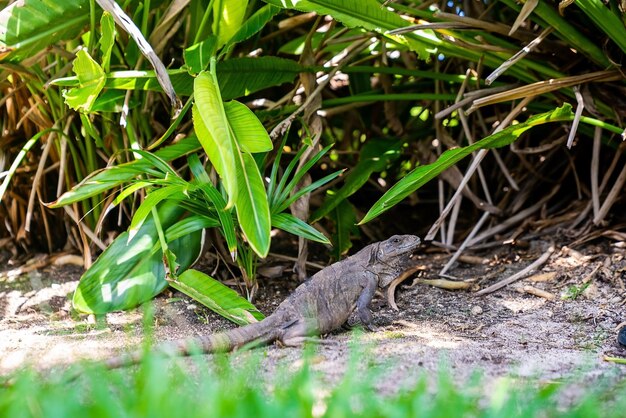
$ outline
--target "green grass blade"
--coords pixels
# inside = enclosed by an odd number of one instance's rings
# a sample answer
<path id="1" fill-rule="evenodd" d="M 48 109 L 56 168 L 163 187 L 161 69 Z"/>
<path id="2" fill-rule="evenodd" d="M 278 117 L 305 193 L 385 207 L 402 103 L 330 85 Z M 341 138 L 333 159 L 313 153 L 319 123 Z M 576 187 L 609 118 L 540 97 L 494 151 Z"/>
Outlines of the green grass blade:
<path id="1" fill-rule="evenodd" d="M 211 202 L 218 216 L 222 232 L 227 243 L 228 249 L 234 262 L 237 256 L 237 242 L 234 222 L 232 216 L 231 211 L 226 209 L 226 202 L 221 194 L 212 184 L 209 177 L 196 154 L 191 154 L 188 158 L 188 163 L 193 174 L 197 180 L 196 184 L 205 196 L 208 201 Z"/>
<path id="2" fill-rule="evenodd" d="M 295 235 L 303 237 L 309 240 L 319 242 L 325 244 L 330 244 L 330 242 L 326 236 L 310 225 L 298 218 L 288 213 L 278 213 L 272 215 L 272 226 Z"/>
<path id="3" fill-rule="evenodd" d="M 601 0 L 577 0 L 576 5 L 595 23 L 597 27 L 605 33 L 626 54 L 626 29 L 623 23 L 618 16 L 611 11 Z M 565 12 L 567 14 L 567 8 Z"/>
<path id="4" fill-rule="evenodd" d="M 151 164 L 148 160 L 142 159 L 109 167 L 96 171 L 70 190 L 64 193 L 56 200 L 46 205 L 52 208 L 56 208 L 71 204 L 97 195 L 129 181 L 153 168 Z M 195 136 L 189 136 L 173 145 L 164 148 L 155 152 L 155 156 L 167 162 L 196 151 L 202 147 Z"/>
<path id="5" fill-rule="evenodd" d="M 340 176 L 345 170 L 339 170 L 337 171 L 317 180 L 309 185 L 300 189 L 295 193 L 286 199 L 275 209 L 275 212 L 279 213 L 287 209 L 290 205 L 301 197 L 308 193 L 310 193 L 318 188 Z"/>
<path id="6" fill-rule="evenodd" d="M 334 144 L 330 144 L 324 148 L 316 154 L 310 159 L 295 173 L 293 177 L 281 192 L 280 196 L 278 201 L 276 202 L 277 206 L 282 206 L 285 201 L 289 199 L 289 196 L 291 192 L 300 181 L 303 177 L 327 152 Z M 299 161 L 299 155 L 297 155 L 291 163 Z M 283 178 L 287 178 L 288 175 L 286 170 Z"/>
<path id="7" fill-rule="evenodd" d="M 610 63 L 607 57 L 600 47 L 580 33 L 577 29 L 566 21 L 564 17 L 560 16 L 553 6 L 541 0 L 537 5 L 531 18 L 535 15 L 544 21 L 547 25 L 555 28 L 555 33 L 566 42 L 567 45 L 589 57 L 598 64 L 603 67 L 608 67 Z M 502 0 L 500 1 L 515 10 L 520 10 L 521 8 L 515 0 Z"/>

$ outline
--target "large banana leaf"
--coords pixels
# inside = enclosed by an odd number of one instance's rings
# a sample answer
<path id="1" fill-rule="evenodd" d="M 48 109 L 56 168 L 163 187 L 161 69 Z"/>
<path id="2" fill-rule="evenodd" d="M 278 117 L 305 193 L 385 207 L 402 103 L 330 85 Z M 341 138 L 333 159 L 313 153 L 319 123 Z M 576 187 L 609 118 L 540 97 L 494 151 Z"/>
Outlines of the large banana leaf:
<path id="1" fill-rule="evenodd" d="M 215 279 L 197 270 L 189 269 L 170 281 L 171 286 L 196 300 L 222 316 L 240 325 L 245 325 L 263 319 L 264 315 L 253 305 L 234 291 Z"/>
<path id="2" fill-rule="evenodd" d="M 61 40 L 74 38 L 89 21 L 89 0 L 19 0 L 0 11 L 0 61 L 20 61 L 33 55 L 52 44 Z"/>
<path id="3" fill-rule="evenodd" d="M 260 172 L 251 154 L 244 150 L 255 151 L 266 151 L 271 149 L 272 144 L 266 131 L 255 115 L 241 104 L 236 102 L 225 104 L 221 101 L 220 91 L 213 73 L 204 72 L 199 74 L 195 81 L 194 92 L 195 103 L 193 109 L 194 128 L 199 139 L 211 162 L 221 178 L 228 197 L 227 209 L 233 205 L 236 209 L 237 215 L 241 229 L 245 235 L 250 246 L 259 256 L 265 257 L 269 251 L 271 222 L 268 199 Z"/>
<path id="4" fill-rule="evenodd" d="M 129 241 L 127 232 L 122 233 L 99 257 L 96 261 L 83 275 L 73 298 L 73 307 L 80 312 L 100 314 L 132 308 L 150 299 L 162 291 L 167 285 L 161 250 L 154 219 L 150 216 L 143 224 L 135 236 Z M 181 271 L 190 267 L 200 254 L 202 243 L 202 228 L 210 224 L 198 219 L 194 226 L 185 220 L 178 222 L 184 211 L 176 202 L 164 202 L 158 209 L 159 220 L 166 234 L 169 249 L 176 255 Z M 184 236 L 180 231 L 182 227 Z M 178 238 L 173 239 L 172 234 Z"/>

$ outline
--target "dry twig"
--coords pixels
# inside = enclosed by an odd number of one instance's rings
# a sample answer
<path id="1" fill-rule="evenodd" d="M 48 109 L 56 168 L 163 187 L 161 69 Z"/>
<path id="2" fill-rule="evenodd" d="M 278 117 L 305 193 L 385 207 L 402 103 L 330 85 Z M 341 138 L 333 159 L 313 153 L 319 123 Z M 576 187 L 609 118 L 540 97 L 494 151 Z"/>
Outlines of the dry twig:
<path id="1" fill-rule="evenodd" d="M 504 287 L 526 276 L 531 272 L 535 270 L 545 263 L 554 252 L 555 248 L 554 244 L 551 244 L 547 251 L 542 254 L 539 258 L 525 268 L 513 275 L 507 278 L 502 280 L 497 283 L 482 290 L 474 294 L 474 296 L 482 296 L 491 293 Z"/>

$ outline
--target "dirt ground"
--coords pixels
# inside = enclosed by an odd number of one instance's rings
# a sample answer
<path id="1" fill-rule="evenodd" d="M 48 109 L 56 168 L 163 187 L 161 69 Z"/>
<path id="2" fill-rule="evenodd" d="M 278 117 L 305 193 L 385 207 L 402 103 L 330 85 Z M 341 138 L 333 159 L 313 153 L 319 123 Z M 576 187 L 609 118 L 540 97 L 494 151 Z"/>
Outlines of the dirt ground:
<path id="1" fill-rule="evenodd" d="M 603 360 L 604 356 L 626 357 L 626 348 L 616 343 L 617 328 L 626 320 L 626 249 L 619 243 L 607 240 L 573 250 L 561 246 L 542 267 L 531 276 L 485 296 L 473 296 L 474 291 L 515 273 L 540 256 L 548 246 L 543 242 L 534 242 L 525 249 L 503 246 L 480 253 L 466 263 L 459 263 L 448 273 L 472 284 L 469 290 L 450 291 L 406 280 L 396 291 L 397 311 L 388 306 L 383 294 L 375 298 L 373 309 L 377 331 L 363 333 L 360 340 L 371 349 L 377 362 L 388 365 L 381 387 L 391 390 L 423 371 L 436 371 L 446 362 L 455 376 L 464 379 L 478 368 L 488 377 L 518 376 L 550 381 L 576 375 L 588 383 L 601 377 L 615 382 L 626 377 L 626 366 Z M 6 276 L 9 267 L 0 280 L 0 374 L 6 374 L 27 363 L 42 369 L 86 359 L 102 359 L 124 350 L 138 347 L 142 339 L 142 310 L 109 314 L 101 321 L 71 311 L 71 297 L 82 271 L 80 267 L 67 266 L 48 266 L 16 278 Z M 155 336 L 158 341 L 183 338 L 229 328 L 233 325 L 181 294 L 167 290 L 156 299 Z M 320 345 L 317 350 L 316 367 L 332 378 L 340 376 L 346 366 L 353 332 L 339 331 L 325 338 L 333 343 Z M 297 284 L 288 277 L 273 279 L 262 278 L 256 305 L 268 315 Z M 420 279 L 437 278 L 437 273 L 450 256 L 439 250 L 429 249 L 418 255 L 422 268 L 416 276 Z M 296 361 L 302 354 L 300 349 L 269 346 L 263 360 L 270 370 L 283 361 Z M 290 263 L 273 259 L 271 265 L 281 265 L 290 270 Z M 548 292 L 536 297 L 537 289 Z"/>

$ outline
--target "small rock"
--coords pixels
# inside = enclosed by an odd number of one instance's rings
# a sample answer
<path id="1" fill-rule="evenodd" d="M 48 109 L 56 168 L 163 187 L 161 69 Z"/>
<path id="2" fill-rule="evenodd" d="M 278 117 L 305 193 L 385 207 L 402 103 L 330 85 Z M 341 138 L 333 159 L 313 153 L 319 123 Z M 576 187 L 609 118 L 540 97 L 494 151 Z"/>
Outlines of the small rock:
<path id="1" fill-rule="evenodd" d="M 187 310 L 192 311 L 197 309 L 197 305 L 196 305 L 192 303 L 192 304 L 187 305 L 186 308 Z"/>
<path id="2" fill-rule="evenodd" d="M 477 316 L 483 313 L 483 309 L 480 306 L 476 305 L 472 307 L 470 313 L 471 311 L 471 315 L 476 316 Z"/>

